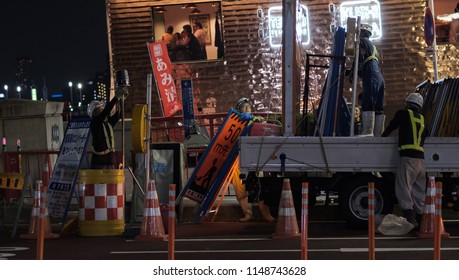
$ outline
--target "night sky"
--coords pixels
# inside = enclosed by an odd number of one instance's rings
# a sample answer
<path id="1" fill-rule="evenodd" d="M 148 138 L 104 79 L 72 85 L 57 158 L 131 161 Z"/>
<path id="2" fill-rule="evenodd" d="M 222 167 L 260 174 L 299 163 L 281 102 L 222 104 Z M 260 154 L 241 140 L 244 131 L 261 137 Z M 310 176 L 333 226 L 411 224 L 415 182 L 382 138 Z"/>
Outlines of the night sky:
<path id="1" fill-rule="evenodd" d="M 108 47 L 106 23 L 105 0 L 5 0 L 1 2 L 0 11 L 0 92 L 6 83 L 9 87 L 9 97 L 15 91 L 16 85 L 14 76 L 17 57 L 30 57 L 32 61 L 32 78 L 41 97 L 43 82 L 43 77 L 46 77 L 46 84 L 49 94 L 60 92 L 68 88 L 68 82 L 72 81 L 75 86 L 78 82 L 84 83 L 93 78 L 97 72 L 103 72 L 106 68 L 108 57 Z"/>

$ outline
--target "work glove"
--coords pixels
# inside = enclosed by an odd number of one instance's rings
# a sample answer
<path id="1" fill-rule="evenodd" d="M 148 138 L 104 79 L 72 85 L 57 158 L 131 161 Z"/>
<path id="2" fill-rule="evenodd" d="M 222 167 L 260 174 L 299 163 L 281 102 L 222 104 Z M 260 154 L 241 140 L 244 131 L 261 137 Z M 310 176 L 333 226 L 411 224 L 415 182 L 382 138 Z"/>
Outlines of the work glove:
<path id="1" fill-rule="evenodd" d="M 115 93 L 115 97 L 117 97 L 120 101 L 123 97 L 125 99 L 128 95 L 128 88 L 126 87 L 118 87 L 120 88 L 116 88 Z"/>
<path id="2" fill-rule="evenodd" d="M 259 116 L 253 116 L 252 120 L 255 122 L 262 122 L 263 121 L 263 117 Z"/>
<path id="3" fill-rule="evenodd" d="M 239 117 L 240 120 L 242 121 L 251 120 L 253 119 L 253 115 L 249 113 L 241 113 Z"/>

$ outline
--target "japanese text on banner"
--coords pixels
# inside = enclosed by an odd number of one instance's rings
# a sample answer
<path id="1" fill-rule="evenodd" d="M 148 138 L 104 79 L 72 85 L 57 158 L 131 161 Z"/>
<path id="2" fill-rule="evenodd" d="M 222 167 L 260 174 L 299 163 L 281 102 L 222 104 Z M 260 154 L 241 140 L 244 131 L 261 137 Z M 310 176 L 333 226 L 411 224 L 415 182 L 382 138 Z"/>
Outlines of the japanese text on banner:
<path id="1" fill-rule="evenodd" d="M 172 66 L 167 50 L 166 44 L 163 42 L 158 42 L 156 43 L 148 43 L 148 47 L 152 66 L 161 100 L 163 105 L 164 112 L 164 116 L 168 117 L 174 114 L 178 111 L 182 110 L 182 105 L 179 100 L 177 95 L 175 83 L 172 77 Z"/>

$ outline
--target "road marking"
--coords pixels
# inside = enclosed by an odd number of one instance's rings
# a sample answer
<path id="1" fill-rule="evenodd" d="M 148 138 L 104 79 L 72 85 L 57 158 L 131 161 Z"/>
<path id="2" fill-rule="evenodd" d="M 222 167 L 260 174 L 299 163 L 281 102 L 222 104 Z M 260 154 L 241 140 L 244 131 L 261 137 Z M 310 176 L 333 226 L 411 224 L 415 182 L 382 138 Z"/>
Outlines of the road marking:
<path id="1" fill-rule="evenodd" d="M 233 241 L 269 241 L 273 238 L 267 237 L 265 238 L 195 238 L 179 239 L 175 239 L 176 242 L 199 242 L 220 241 L 224 242 Z M 308 238 L 308 240 L 314 241 L 314 240 L 318 241 L 341 240 L 368 240 L 368 236 L 364 236 L 360 237 L 330 237 Z M 415 240 L 420 238 L 413 236 L 382 236 L 374 238 L 377 240 Z M 458 239 L 459 236 L 451 236 L 447 239 Z M 129 239 L 125 242 L 135 242 L 137 240 Z"/>
<path id="2" fill-rule="evenodd" d="M 4 259 L 4 258 L 16 256 L 16 254 L 2 253 L 0 253 L 0 259 Z"/>
<path id="3" fill-rule="evenodd" d="M 283 253 L 300 252 L 300 249 L 281 249 L 271 250 L 266 250 L 178 250 L 174 252 L 177 254 L 187 254 L 191 253 L 195 254 L 200 253 Z M 351 253 L 368 252 L 368 248 L 339 248 L 337 249 L 308 249 L 308 252 L 332 252 Z M 433 248 L 375 248 L 375 252 L 406 252 L 429 251 L 433 251 Z M 168 251 L 112 251 L 111 254 L 168 254 Z M 459 251 L 459 248 L 455 247 L 450 248 L 441 248 L 441 251 Z"/>
<path id="4" fill-rule="evenodd" d="M 9 256 L 10 257 L 16 256 L 16 254 L 8 253 L 2 253 L 5 252 L 11 252 L 27 250 L 30 248 L 26 247 L 0 247 L 0 260 L 7 260 Z"/>
<path id="5" fill-rule="evenodd" d="M 435 249 L 431 248 L 375 248 L 376 253 L 377 252 L 405 252 L 428 251 L 432 251 Z M 340 252 L 348 253 L 361 252 L 368 252 L 368 248 L 340 248 Z M 459 249 L 458 247 L 453 247 L 449 248 L 441 248 L 441 251 L 458 251 Z"/>
<path id="6" fill-rule="evenodd" d="M 0 251 L 6 252 L 13 251 L 18 251 L 27 250 L 30 248 L 26 247 L 0 247 Z"/>
<path id="7" fill-rule="evenodd" d="M 302 250 L 296 249 L 282 249 L 280 250 L 201 250 L 197 251 L 193 250 L 176 250 L 175 253 L 185 253 L 183 254 L 190 253 L 258 253 L 265 252 L 263 253 L 270 252 L 298 252 Z M 111 254 L 166 254 L 169 252 L 167 251 L 112 251 Z"/>

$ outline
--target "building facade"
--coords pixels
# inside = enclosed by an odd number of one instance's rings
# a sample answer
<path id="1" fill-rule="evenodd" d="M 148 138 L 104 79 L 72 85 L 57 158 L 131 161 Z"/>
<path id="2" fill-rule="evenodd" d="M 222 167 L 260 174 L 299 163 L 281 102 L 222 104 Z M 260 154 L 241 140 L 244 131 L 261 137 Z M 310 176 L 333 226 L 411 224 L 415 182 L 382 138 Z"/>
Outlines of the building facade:
<path id="1" fill-rule="evenodd" d="M 215 50 L 216 33 L 220 33 L 224 46 L 223 58 L 214 57 L 199 62 L 174 62 L 174 76 L 180 97 L 180 78 L 192 78 L 193 82 L 194 103 L 205 108 L 208 100 L 213 100 L 212 104 L 217 112 L 225 112 L 234 105 L 239 97 L 250 97 L 254 102 L 256 112 L 279 112 L 282 107 L 282 48 L 272 43 L 274 22 L 269 18 L 270 8 L 282 6 L 282 1 L 265 0 L 257 1 L 248 0 L 240 1 L 185 1 L 157 0 L 145 1 L 123 0 L 107 0 L 107 8 L 110 60 L 113 71 L 128 69 L 131 82 L 130 95 L 126 107 L 128 114 L 132 103 L 145 103 L 147 74 L 152 72 L 146 42 L 158 40 L 158 32 L 164 32 L 166 26 L 171 23 L 170 18 L 179 18 L 177 6 L 185 6 L 190 3 L 196 4 L 201 11 L 200 20 L 209 16 L 208 26 L 211 35 L 206 49 L 212 54 Z M 405 1 L 393 0 L 369 0 L 372 4 L 379 6 L 380 30 L 383 34 L 374 41 L 381 57 L 381 64 L 386 83 L 386 105 L 403 104 L 407 95 L 414 90 L 415 86 L 427 79 L 434 80 L 434 63 L 424 39 L 424 15 L 426 7 L 426 0 L 409 0 Z M 308 8 L 308 43 L 303 46 L 301 54 L 303 61 L 306 54 L 331 54 L 333 36 L 329 28 L 333 25 L 341 25 L 340 10 L 343 4 L 350 1 L 334 1 L 335 9 L 333 14 L 330 9 L 330 1 L 322 0 L 304 1 L 300 3 Z M 443 42 L 438 44 L 438 79 L 458 76 L 459 68 L 456 58 L 458 53 L 455 43 Z M 321 95 L 327 69 L 315 69 L 309 72 L 309 98 L 313 99 Z M 173 23 L 179 33 L 183 24 L 189 24 L 197 17 L 188 10 L 187 15 Z M 161 108 L 156 90 L 153 89 L 152 116 L 161 116 Z M 351 84 L 347 81 L 344 90 L 346 98 L 350 97 Z M 347 57 L 346 68 L 351 68 L 352 57 Z M 155 12 L 159 6 L 167 10 L 159 14 Z M 454 11 L 455 1 L 447 1 Z M 303 68 L 300 72 L 303 80 L 306 74 Z M 219 21 L 220 31 L 216 29 L 215 21 Z M 212 6 L 208 10 L 202 9 L 206 4 Z M 440 4 L 445 1 L 436 0 Z M 302 90 L 296 94 L 302 95 Z"/>

